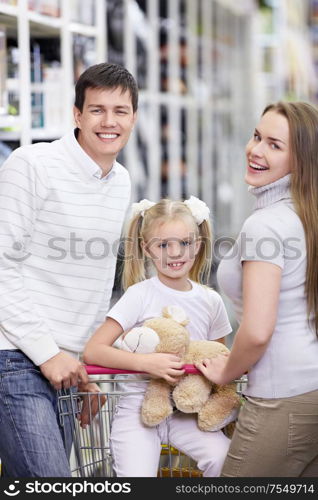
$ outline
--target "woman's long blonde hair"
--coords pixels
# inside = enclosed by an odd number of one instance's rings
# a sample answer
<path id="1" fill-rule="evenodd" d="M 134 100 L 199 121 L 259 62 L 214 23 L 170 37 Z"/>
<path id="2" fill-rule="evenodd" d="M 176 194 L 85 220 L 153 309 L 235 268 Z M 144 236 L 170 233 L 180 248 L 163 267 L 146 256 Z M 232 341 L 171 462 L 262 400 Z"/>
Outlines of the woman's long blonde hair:
<path id="1" fill-rule="evenodd" d="M 205 220 L 199 225 L 197 225 L 190 210 L 184 202 L 180 201 L 174 201 L 167 199 L 163 199 L 144 212 L 144 216 L 140 214 L 136 216 L 130 221 L 126 232 L 125 241 L 125 251 L 122 281 L 124 290 L 136 283 L 146 279 L 146 270 L 147 258 L 143 249 L 142 243 L 147 242 L 156 229 L 156 225 L 167 222 L 174 221 L 181 219 L 192 218 L 196 233 L 196 237 L 200 239 L 201 244 L 193 265 L 189 274 L 191 280 L 201 283 L 208 283 L 211 268 L 212 256 L 212 234 L 211 225 L 209 220 Z"/>
<path id="2" fill-rule="evenodd" d="M 286 117 L 289 125 L 291 160 L 291 192 L 297 213 L 301 220 L 304 228 L 306 239 L 307 260 L 305 289 L 308 309 L 308 316 L 313 314 L 313 325 L 318 338 L 318 110 L 308 103 L 302 102 L 279 102 L 265 107 L 264 114 L 269 111 L 274 111 Z"/>

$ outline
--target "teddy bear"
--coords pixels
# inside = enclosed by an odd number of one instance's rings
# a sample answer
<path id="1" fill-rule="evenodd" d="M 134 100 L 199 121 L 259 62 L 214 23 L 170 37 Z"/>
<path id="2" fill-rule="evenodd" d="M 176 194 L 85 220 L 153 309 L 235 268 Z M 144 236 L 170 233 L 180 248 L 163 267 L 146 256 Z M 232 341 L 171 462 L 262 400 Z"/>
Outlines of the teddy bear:
<path id="1" fill-rule="evenodd" d="M 198 413 L 198 427 L 204 431 L 215 431 L 220 429 L 236 418 L 240 404 L 240 398 L 236 391 L 236 382 L 222 386 L 212 383 L 196 370 L 194 368 L 193 373 L 185 373 L 173 387 L 163 379 L 151 379 L 149 383 L 143 400 L 141 416 L 144 424 L 151 427 L 157 425 L 172 413 L 174 406 L 183 413 Z M 126 351 L 143 353 L 158 352 L 171 353 L 180 356 L 185 365 L 191 365 L 205 358 L 212 358 L 220 354 L 229 353 L 229 349 L 219 342 L 204 340 L 194 341 L 190 340 L 189 333 L 185 327 L 188 321 L 182 308 L 178 306 L 168 306 L 163 309 L 162 316 L 146 320 L 142 326 L 134 328 L 123 335 L 120 347 Z"/>

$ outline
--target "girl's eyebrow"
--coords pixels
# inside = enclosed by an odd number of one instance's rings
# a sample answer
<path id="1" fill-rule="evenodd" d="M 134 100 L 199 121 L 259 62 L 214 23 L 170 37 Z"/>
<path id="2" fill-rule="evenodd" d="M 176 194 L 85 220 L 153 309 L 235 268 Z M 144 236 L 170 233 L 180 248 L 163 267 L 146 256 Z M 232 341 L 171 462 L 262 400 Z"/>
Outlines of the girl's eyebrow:
<path id="1" fill-rule="evenodd" d="M 286 144 L 283 140 L 269 136 L 268 139 L 275 142 L 280 142 L 286 145 Z M 255 133 L 260 136 L 261 136 L 260 132 L 255 128 Z"/>
<path id="2" fill-rule="evenodd" d="M 158 238 L 156 241 L 160 242 L 158 243 L 173 241 L 191 241 L 194 239 L 190 236 L 187 236 L 183 238 L 172 237 L 170 238 L 163 238 L 165 239 Z"/>

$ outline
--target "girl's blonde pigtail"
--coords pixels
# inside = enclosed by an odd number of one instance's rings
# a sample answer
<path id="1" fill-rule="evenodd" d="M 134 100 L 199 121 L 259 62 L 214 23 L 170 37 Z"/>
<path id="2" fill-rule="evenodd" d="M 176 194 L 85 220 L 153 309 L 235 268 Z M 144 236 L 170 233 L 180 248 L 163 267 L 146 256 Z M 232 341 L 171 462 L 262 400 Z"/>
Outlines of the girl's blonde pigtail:
<path id="1" fill-rule="evenodd" d="M 212 233 L 211 224 L 209 220 L 204 220 L 199 226 L 199 235 L 201 243 L 200 249 L 197 255 L 193 266 L 190 272 L 190 279 L 196 282 L 204 284 L 208 284 L 211 270 L 212 260 Z"/>
<path id="2" fill-rule="evenodd" d="M 123 271 L 122 278 L 122 284 L 124 291 L 130 286 L 145 279 L 145 256 L 141 246 L 141 241 L 140 230 L 143 219 L 140 213 L 132 219 L 129 224 L 127 233 L 126 233 L 124 245 L 125 250 Z"/>

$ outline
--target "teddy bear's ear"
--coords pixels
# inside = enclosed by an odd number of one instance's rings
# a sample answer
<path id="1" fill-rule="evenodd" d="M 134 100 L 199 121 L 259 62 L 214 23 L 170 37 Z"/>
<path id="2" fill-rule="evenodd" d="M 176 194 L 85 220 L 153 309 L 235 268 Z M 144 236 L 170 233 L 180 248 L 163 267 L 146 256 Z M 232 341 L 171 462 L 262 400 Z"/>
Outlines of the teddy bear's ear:
<path id="1" fill-rule="evenodd" d="M 172 319 L 179 323 L 180 325 L 185 326 L 189 323 L 189 321 L 184 310 L 180 306 L 172 305 L 171 305 L 164 308 L 163 309 L 162 313 L 163 317 Z"/>

